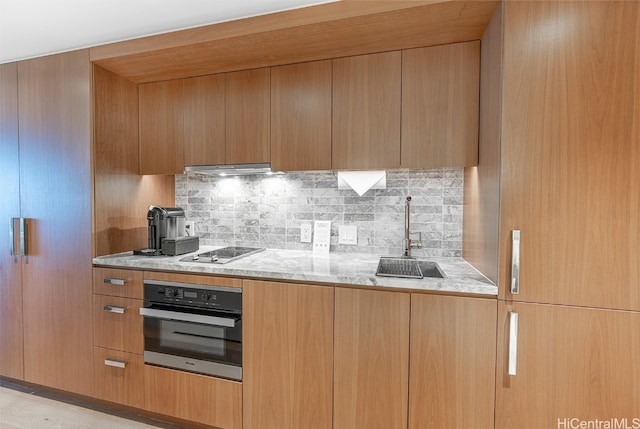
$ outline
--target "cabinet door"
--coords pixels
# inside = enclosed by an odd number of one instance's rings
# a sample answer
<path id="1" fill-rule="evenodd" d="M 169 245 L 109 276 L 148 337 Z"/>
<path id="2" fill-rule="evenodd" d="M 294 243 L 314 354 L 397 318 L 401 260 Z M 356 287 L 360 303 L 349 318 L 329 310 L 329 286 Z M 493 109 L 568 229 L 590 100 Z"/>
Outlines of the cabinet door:
<path id="1" fill-rule="evenodd" d="M 243 281 L 243 362 L 244 428 L 269 429 L 332 428 L 333 373 L 333 311 L 334 291 L 333 287 L 312 286 L 253 281 Z"/>
<path id="2" fill-rule="evenodd" d="M 141 175 L 152 174 L 163 174 L 167 175 L 182 174 L 184 169 L 183 152 L 183 115 L 181 98 L 182 94 L 182 80 L 166 81 L 143 84 L 139 85 L 139 158 Z"/>
<path id="3" fill-rule="evenodd" d="M 495 365 L 497 304 L 496 300 L 421 294 L 411 294 L 411 314 L 409 412 L 409 429 L 469 428 L 488 429 L 494 427 Z"/>
<path id="4" fill-rule="evenodd" d="M 20 217 L 19 176 L 18 103 L 17 63 L 0 64 L 0 181 L 2 188 L 0 195 L 0 334 L 0 375 L 23 380 L 23 332 L 21 266 L 22 257 L 11 255 L 10 248 L 12 244 L 9 235 L 11 219 Z M 18 240 L 14 235 L 13 246 L 18 245 Z M 18 233 L 14 226 L 14 234 Z"/>
<path id="5" fill-rule="evenodd" d="M 640 310 L 640 265 L 638 256 L 640 249 L 640 113 L 640 31 L 640 2 L 505 2 L 502 158 L 502 205 L 500 243 L 509 244 L 513 229 L 521 230 L 520 301 L 619 309 Z M 516 298 L 508 293 L 511 261 L 510 245 L 501 246 L 501 292 L 503 297 Z"/>
<path id="6" fill-rule="evenodd" d="M 331 170 L 331 111 L 332 89 L 332 62 L 329 60 L 276 67 L 271 68 L 271 156 L 272 168 L 277 171 L 316 170 Z"/>
<path id="7" fill-rule="evenodd" d="M 334 379 L 334 429 L 366 428 L 371 429 L 403 429 L 407 427 L 409 351 L 409 323 L 410 301 L 409 294 L 382 291 L 336 288 L 335 296 Z"/>
<path id="8" fill-rule="evenodd" d="M 150 411 L 223 429 L 242 429 L 242 383 L 196 374 L 148 365 L 144 365 L 144 392 L 145 408 Z"/>
<path id="9" fill-rule="evenodd" d="M 478 133 L 480 42 L 475 41 L 407 50 L 402 52 L 402 157 L 401 164 L 403 168 L 465 167 L 478 164 Z"/>
<path id="10" fill-rule="evenodd" d="M 597 420 L 609 422 L 613 419 L 626 419 L 626 425 L 614 427 L 632 427 L 639 424 L 638 415 L 640 400 L 640 339 L 638 332 L 640 313 L 548 305 L 499 303 L 496 395 L 496 428 L 535 429 L 545 427 L 587 427 L 587 422 Z M 508 375 L 509 352 L 510 312 L 518 314 L 517 347 L 515 375 Z"/>
<path id="11" fill-rule="evenodd" d="M 270 161 L 270 68 L 257 69 L 230 73 L 226 74 L 226 164 L 251 163 L 261 163 Z"/>
<path id="12" fill-rule="evenodd" d="M 225 74 L 217 74 L 183 80 L 184 153 L 184 165 L 212 165 L 225 163 Z"/>
<path id="13" fill-rule="evenodd" d="M 332 169 L 400 168 L 400 120 L 401 98 L 401 52 L 396 52 L 341 58 L 333 61 L 333 88 Z"/>
<path id="14" fill-rule="evenodd" d="M 91 72 L 88 49 L 23 61 L 18 64 L 21 210 L 22 216 L 28 219 L 28 256 L 22 266 L 24 306 L 24 368 L 26 381 L 77 393 L 91 395 L 93 391 L 92 298 L 91 282 L 92 228 L 91 220 L 92 194 L 91 172 L 90 81 Z"/>

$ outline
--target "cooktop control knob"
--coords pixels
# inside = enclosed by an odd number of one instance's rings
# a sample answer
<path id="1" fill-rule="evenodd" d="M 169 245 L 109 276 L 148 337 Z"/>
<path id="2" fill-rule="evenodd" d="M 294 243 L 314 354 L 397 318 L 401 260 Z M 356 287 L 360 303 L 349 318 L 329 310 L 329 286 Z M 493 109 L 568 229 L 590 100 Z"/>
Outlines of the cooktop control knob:
<path id="1" fill-rule="evenodd" d="M 202 295 L 202 299 L 205 301 L 207 301 L 211 298 L 211 294 L 208 292 L 204 292 Z"/>

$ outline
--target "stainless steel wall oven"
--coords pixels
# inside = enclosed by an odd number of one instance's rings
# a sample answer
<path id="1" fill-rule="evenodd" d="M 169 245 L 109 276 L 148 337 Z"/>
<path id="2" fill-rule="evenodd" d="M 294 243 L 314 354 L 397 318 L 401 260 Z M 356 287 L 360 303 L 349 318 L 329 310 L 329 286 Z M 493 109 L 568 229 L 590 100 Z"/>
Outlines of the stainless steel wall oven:
<path id="1" fill-rule="evenodd" d="M 144 362 L 157 365 L 236 380 L 242 380 L 242 289 L 236 288 L 153 280 L 144 280 L 144 307 L 140 309 L 140 314 L 144 316 Z"/>

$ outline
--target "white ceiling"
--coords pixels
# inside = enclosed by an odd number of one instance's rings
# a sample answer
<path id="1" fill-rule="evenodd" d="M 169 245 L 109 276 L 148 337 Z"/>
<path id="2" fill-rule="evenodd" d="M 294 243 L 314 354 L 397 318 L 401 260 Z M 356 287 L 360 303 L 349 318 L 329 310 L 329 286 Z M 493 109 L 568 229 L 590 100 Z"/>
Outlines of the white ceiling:
<path id="1" fill-rule="evenodd" d="M 307 6 L 314 4 L 327 3 L 335 0 L 59 0 L 0 0 L 0 63 L 23 59 L 171 31 Z"/>

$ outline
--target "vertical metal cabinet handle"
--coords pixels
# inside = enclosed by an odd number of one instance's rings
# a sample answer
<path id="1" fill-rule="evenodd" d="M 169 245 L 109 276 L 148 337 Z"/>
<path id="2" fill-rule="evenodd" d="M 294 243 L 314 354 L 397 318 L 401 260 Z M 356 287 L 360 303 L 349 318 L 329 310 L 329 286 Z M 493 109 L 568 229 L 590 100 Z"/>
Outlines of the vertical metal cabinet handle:
<path id="1" fill-rule="evenodd" d="M 21 254 L 25 256 L 29 255 L 28 254 L 28 226 L 26 218 L 20 218 L 20 238 Z"/>
<path id="2" fill-rule="evenodd" d="M 125 369 L 127 362 L 118 360 L 110 359 L 105 359 L 104 362 L 105 365 L 108 366 Z"/>
<path id="3" fill-rule="evenodd" d="M 518 313 L 514 312 L 509 312 L 509 344 L 508 367 L 508 374 L 511 376 L 515 376 L 517 371 L 517 356 L 518 324 Z"/>
<path id="4" fill-rule="evenodd" d="M 117 285 L 125 285 L 126 281 L 125 279 L 115 278 L 104 278 L 104 283 L 108 284 Z"/>
<path id="5" fill-rule="evenodd" d="M 10 241 L 10 255 L 13 256 L 20 256 L 20 253 L 16 253 L 15 238 L 15 234 L 16 224 L 19 218 L 11 218 L 10 221 L 9 235 Z"/>
<path id="6" fill-rule="evenodd" d="M 114 313 L 122 314 L 125 312 L 125 308 L 123 307 L 114 306 L 108 305 L 106 305 L 103 307 L 104 311 Z"/>
<path id="7" fill-rule="evenodd" d="M 520 230 L 512 230 L 512 252 L 511 275 L 511 287 L 510 289 L 512 294 L 519 294 L 520 282 Z"/>

